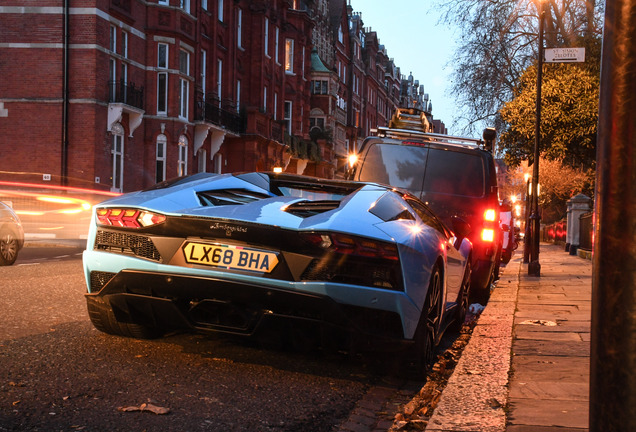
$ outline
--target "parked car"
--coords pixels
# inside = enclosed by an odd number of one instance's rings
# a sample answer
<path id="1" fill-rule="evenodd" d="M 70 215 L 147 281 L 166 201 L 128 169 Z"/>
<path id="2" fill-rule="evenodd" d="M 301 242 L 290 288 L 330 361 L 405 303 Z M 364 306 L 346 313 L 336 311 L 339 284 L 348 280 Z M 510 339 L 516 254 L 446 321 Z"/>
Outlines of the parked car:
<path id="1" fill-rule="evenodd" d="M 16 260 L 19 252 L 22 248 L 24 244 L 24 231 L 19 218 L 10 206 L 3 202 L 0 202 L 0 266 L 12 265 Z"/>
<path id="2" fill-rule="evenodd" d="M 406 347 L 415 350 L 413 357 L 423 368 L 432 361 L 434 349 L 448 324 L 462 325 L 468 306 L 471 243 L 465 236 L 468 226 L 457 219 L 453 233 L 416 197 L 383 185 L 273 173 L 213 174 L 205 173 L 161 183 L 146 191 L 127 194 L 96 205 L 83 260 L 88 291 L 86 295 L 89 317 L 96 328 L 106 333 L 141 338 L 156 337 L 168 331 L 181 329 L 255 336 L 262 330 L 275 328 L 293 340 L 293 333 L 300 329 L 309 333 L 328 334 L 331 342 L 345 336 L 368 347 Z"/>
<path id="3" fill-rule="evenodd" d="M 426 203 L 436 215 L 449 225 L 451 218 L 459 216 L 471 225 L 472 231 L 468 236 L 473 244 L 471 291 L 477 301 L 485 301 L 489 297 L 491 283 L 498 278 L 501 252 L 501 231 L 499 227 L 499 207 L 497 181 L 494 160 L 491 150 L 495 135 L 494 129 L 486 129 L 483 140 L 428 133 L 424 116 L 420 111 L 413 109 L 398 109 L 389 126 L 377 128 L 376 135 L 367 137 L 362 144 L 356 159 L 346 178 L 358 181 L 377 182 L 405 189 Z"/>
<path id="4" fill-rule="evenodd" d="M 518 248 L 518 233 L 520 232 L 519 228 L 515 226 L 512 204 L 506 199 L 504 199 L 500 208 L 500 224 L 502 232 L 502 243 L 501 262 L 506 264 L 511 260 L 513 252 Z"/>

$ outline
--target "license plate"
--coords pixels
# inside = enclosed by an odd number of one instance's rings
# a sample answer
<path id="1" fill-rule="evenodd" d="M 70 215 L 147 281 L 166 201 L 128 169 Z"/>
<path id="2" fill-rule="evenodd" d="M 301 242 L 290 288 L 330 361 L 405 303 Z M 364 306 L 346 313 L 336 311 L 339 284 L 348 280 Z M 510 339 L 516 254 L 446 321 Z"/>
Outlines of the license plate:
<path id="1" fill-rule="evenodd" d="M 278 254 L 239 246 L 223 245 L 193 242 L 186 242 L 183 247 L 186 263 L 219 267 L 228 269 L 245 270 L 269 273 L 274 269 L 278 262 Z"/>

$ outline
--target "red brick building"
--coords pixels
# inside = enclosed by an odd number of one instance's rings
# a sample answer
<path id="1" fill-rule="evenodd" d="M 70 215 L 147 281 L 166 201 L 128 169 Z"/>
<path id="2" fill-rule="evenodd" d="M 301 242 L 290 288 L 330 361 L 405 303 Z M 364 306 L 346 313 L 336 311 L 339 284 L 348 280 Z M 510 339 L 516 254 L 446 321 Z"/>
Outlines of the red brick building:
<path id="1" fill-rule="evenodd" d="M 342 0 L 9 0 L 0 5 L 0 148 L 0 179 L 74 186 L 124 192 L 136 190 L 176 176 L 206 171 L 218 173 L 282 168 L 291 172 L 327 177 L 342 176 L 348 152 L 354 151 L 370 128 L 385 124 L 400 100 L 401 75 L 374 32 L 365 31 L 361 18 Z"/>

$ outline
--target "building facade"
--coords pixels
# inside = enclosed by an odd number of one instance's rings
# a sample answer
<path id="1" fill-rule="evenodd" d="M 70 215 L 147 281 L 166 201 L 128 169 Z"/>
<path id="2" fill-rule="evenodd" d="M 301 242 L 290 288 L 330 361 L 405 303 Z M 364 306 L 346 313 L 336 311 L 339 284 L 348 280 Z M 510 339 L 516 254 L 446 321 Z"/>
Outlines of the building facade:
<path id="1" fill-rule="evenodd" d="M 75 0 L 11 0 L 0 5 L 0 133 L 1 139 L 0 180 L 62 185 L 118 192 L 138 190 L 170 178 L 200 172 L 268 171 L 278 167 L 289 172 L 332 178 L 344 175 L 348 153 L 354 152 L 373 127 L 386 125 L 394 109 L 402 103 L 404 79 L 374 32 L 363 27 L 362 18 L 343 0 Z M 430 112 L 430 103 L 419 102 Z"/>

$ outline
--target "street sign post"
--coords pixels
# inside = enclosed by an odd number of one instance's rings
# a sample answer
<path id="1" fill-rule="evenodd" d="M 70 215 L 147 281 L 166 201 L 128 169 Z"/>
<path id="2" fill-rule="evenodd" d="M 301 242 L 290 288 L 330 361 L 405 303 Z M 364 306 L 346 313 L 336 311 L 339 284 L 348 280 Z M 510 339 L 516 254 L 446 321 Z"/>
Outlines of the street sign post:
<path id="1" fill-rule="evenodd" d="M 580 62 L 585 62 L 585 48 L 544 48 L 544 61 L 548 63 L 552 63 L 561 62 L 565 63 Z"/>

